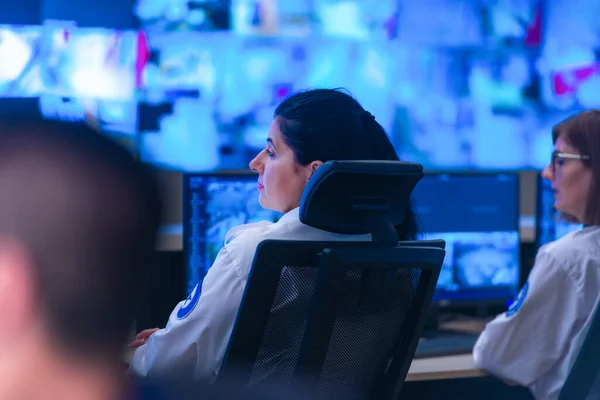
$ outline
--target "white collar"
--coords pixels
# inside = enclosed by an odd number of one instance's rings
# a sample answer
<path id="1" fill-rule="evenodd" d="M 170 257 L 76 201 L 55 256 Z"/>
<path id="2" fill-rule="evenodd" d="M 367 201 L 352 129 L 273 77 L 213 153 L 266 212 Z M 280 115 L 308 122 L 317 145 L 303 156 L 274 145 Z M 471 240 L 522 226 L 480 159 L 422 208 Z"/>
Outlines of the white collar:
<path id="1" fill-rule="evenodd" d="M 284 214 L 277 222 L 278 223 L 284 223 L 288 222 L 299 221 L 299 207 L 297 207 L 293 209 Z"/>
<path id="2" fill-rule="evenodd" d="M 228 244 L 238 233 L 249 229 L 268 226 L 274 223 L 267 221 L 260 221 L 258 222 L 240 225 L 234 227 L 228 231 L 225 237 L 225 244 Z M 299 222 L 299 207 L 291 210 L 282 216 L 275 224 L 285 224 L 290 223 Z"/>

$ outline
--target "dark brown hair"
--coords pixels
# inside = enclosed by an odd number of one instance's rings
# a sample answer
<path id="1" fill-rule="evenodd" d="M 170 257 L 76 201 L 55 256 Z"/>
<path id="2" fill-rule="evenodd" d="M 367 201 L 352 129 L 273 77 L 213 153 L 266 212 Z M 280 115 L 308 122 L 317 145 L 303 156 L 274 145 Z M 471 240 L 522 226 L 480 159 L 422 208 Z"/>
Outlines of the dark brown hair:
<path id="1" fill-rule="evenodd" d="M 585 160 L 581 160 L 584 166 L 592 170 L 592 180 L 586 205 L 584 220 L 579 222 L 587 224 L 600 225 L 600 119 L 600 110 L 589 110 L 577 114 L 556 125 L 553 129 L 553 144 L 559 137 L 581 154 L 591 157 Z"/>
<path id="2" fill-rule="evenodd" d="M 285 142 L 291 148 L 298 163 L 304 166 L 316 160 L 324 162 L 332 160 L 399 160 L 398 155 L 384 129 L 369 112 L 362 107 L 359 102 L 343 89 L 316 89 L 298 92 L 285 99 L 275 110 L 275 115 L 279 120 L 279 126 Z M 417 215 L 412 202 L 407 207 L 405 219 L 402 224 L 396 227 L 399 240 L 413 240 L 419 237 L 420 231 Z"/>

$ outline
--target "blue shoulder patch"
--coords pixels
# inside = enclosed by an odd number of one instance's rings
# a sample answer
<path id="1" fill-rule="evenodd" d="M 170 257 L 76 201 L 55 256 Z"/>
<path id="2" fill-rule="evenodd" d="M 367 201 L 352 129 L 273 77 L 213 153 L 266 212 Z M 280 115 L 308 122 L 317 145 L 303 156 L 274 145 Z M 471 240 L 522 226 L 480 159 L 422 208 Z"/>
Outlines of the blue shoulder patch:
<path id="1" fill-rule="evenodd" d="M 527 295 L 528 291 L 529 284 L 527 280 L 519 292 L 517 296 L 506 312 L 506 317 L 510 317 L 515 314 L 516 314 L 523 304 Z"/>
<path id="2" fill-rule="evenodd" d="M 198 302 L 200 298 L 201 291 L 202 285 L 202 280 L 195 287 L 188 297 L 186 299 L 177 312 L 177 319 L 183 319 L 190 315 L 190 314 L 194 309 Z"/>

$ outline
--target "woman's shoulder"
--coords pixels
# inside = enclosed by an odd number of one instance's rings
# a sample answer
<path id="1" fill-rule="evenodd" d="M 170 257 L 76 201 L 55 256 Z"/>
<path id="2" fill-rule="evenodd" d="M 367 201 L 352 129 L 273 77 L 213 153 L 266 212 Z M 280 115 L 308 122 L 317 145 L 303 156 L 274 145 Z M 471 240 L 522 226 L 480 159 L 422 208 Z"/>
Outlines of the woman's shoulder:
<path id="1" fill-rule="evenodd" d="M 291 224 L 287 221 L 280 220 L 277 222 L 262 221 L 238 226 L 231 229 L 227 234 L 225 240 L 225 247 L 221 250 L 227 252 L 244 278 L 248 276 L 258 245 L 263 241 L 269 239 L 284 239 L 289 238 L 289 232 L 292 231 L 295 224 Z"/>
<path id="2" fill-rule="evenodd" d="M 325 231 L 303 224 L 300 220 L 296 210 L 293 210 L 289 213 L 284 215 L 280 220 L 275 223 L 264 221 L 259 223 L 243 225 L 232 229 L 227 236 L 224 251 L 228 252 L 230 256 L 238 266 L 238 268 L 244 275 L 248 274 L 254 259 L 255 254 L 259 244 L 265 240 L 297 240 L 302 241 L 306 240 L 323 241 L 344 241 L 348 240 L 365 241 L 370 240 L 370 236 L 366 235 L 347 235 L 337 234 Z"/>
<path id="3" fill-rule="evenodd" d="M 534 276 L 544 276 L 549 279 L 554 273 L 560 271 L 559 275 L 562 279 L 566 276 L 577 287 L 579 292 L 588 292 L 592 287 L 591 291 L 596 292 L 600 281 L 600 227 L 587 227 L 578 231 L 572 232 L 555 241 L 542 246 L 538 252 L 535 264 L 534 270 L 539 272 Z"/>
<path id="4" fill-rule="evenodd" d="M 600 266 L 600 227 L 596 226 L 590 226 L 577 231 L 571 232 L 559 239 L 541 247 L 537 256 L 547 257 L 552 259 L 561 264 L 578 264 L 584 260 L 593 259 L 597 259 Z"/>
<path id="5" fill-rule="evenodd" d="M 224 245 L 226 245 L 248 231 L 255 230 L 259 230 L 259 231 L 263 228 L 273 225 L 273 223 L 269 221 L 264 220 L 262 221 L 254 222 L 236 226 L 232 228 L 226 233 L 225 238 Z"/>

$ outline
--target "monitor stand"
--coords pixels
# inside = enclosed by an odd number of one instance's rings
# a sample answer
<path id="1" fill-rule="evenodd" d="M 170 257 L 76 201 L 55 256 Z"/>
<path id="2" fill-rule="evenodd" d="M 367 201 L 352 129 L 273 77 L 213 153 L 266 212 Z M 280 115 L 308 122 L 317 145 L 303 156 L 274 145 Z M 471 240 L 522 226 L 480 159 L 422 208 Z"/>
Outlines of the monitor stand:
<path id="1" fill-rule="evenodd" d="M 432 305 L 426 316 L 426 320 L 417 349 L 415 354 L 415 358 L 424 358 L 450 356 L 471 353 L 484 323 L 479 319 L 445 323 L 440 324 L 440 308 L 436 305 Z"/>
<path id="2" fill-rule="evenodd" d="M 431 304 L 426 316 L 423 330 L 421 336 L 424 338 L 433 338 L 440 335 L 447 334 L 455 334 L 478 335 L 482 331 L 485 326 L 485 322 L 489 316 L 489 308 L 485 305 L 479 305 L 475 307 L 474 314 L 470 317 L 462 317 L 457 320 L 453 320 L 445 322 L 441 322 L 441 313 L 439 304 Z"/>
<path id="3" fill-rule="evenodd" d="M 440 333 L 440 326 L 439 322 L 440 316 L 440 307 L 436 304 L 431 304 L 426 314 L 424 326 L 421 335 L 422 338 L 430 339 L 434 337 Z"/>

